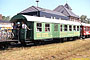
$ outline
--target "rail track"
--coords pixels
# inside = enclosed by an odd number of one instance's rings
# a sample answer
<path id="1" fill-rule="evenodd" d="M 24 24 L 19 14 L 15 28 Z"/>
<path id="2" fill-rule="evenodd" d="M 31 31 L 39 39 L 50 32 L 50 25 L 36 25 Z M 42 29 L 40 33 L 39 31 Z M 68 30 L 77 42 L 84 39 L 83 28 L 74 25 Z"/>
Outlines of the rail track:
<path id="1" fill-rule="evenodd" d="M 17 46 L 15 45 L 14 45 L 7 50 L 4 50 L 0 51 L 1 55 L 0 53 L 0 60 L 11 60 L 9 59 L 13 60 L 11 59 L 18 60 L 26 60 L 24 59 L 29 60 L 37 60 L 35 59 L 40 60 L 72 60 L 74 58 L 84 58 L 89 59 L 90 57 L 90 38 L 82 40 L 68 41 L 70 42 L 57 43 L 59 42 L 55 43 L 47 44 L 42 45 L 42 44 L 38 46 L 36 46 L 33 44 L 31 44 L 25 47 L 20 47 L 22 46 L 18 44 Z M 16 58 L 17 57 L 19 58 Z"/>

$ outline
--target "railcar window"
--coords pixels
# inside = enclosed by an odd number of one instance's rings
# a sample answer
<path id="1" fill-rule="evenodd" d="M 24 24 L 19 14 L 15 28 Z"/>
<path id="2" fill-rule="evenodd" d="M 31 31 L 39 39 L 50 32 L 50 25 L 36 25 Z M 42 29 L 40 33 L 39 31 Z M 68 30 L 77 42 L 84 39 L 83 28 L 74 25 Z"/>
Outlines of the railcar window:
<path id="1" fill-rule="evenodd" d="M 87 26 L 87 30 L 88 32 L 88 28 Z"/>
<path id="2" fill-rule="evenodd" d="M 86 30 L 86 27 L 84 27 L 84 30 Z"/>
<path id="3" fill-rule="evenodd" d="M 79 31 L 79 26 L 77 26 L 77 31 Z"/>
<path id="4" fill-rule="evenodd" d="M 86 27 L 84 27 L 85 29 L 85 31 L 87 31 Z"/>
<path id="5" fill-rule="evenodd" d="M 69 31 L 72 31 L 72 25 L 69 25 Z"/>
<path id="6" fill-rule="evenodd" d="M 64 25 L 64 31 L 67 31 L 67 25 Z"/>
<path id="7" fill-rule="evenodd" d="M 85 26 L 84 29 L 85 31 Z"/>
<path id="8" fill-rule="evenodd" d="M 73 30 L 76 31 L 76 26 L 73 26 Z"/>
<path id="9" fill-rule="evenodd" d="M 45 32 L 50 32 L 50 24 L 45 24 Z"/>
<path id="10" fill-rule="evenodd" d="M 87 26 L 85 30 L 86 32 L 87 30 Z"/>
<path id="11" fill-rule="evenodd" d="M 88 30 L 89 32 L 89 28 L 88 26 Z"/>
<path id="12" fill-rule="evenodd" d="M 54 24 L 54 31 L 58 31 L 58 24 Z"/>
<path id="13" fill-rule="evenodd" d="M 88 30 L 90 31 L 90 26 Z"/>
<path id="14" fill-rule="evenodd" d="M 41 32 L 42 30 L 42 24 L 41 23 L 37 23 L 37 32 Z"/>
<path id="15" fill-rule="evenodd" d="M 88 28 L 87 31 L 89 31 L 89 27 L 86 28 Z"/>
<path id="16" fill-rule="evenodd" d="M 88 26 L 88 30 L 89 32 L 89 28 Z"/>
<path id="17" fill-rule="evenodd" d="M 62 31 L 62 25 L 60 25 L 60 31 Z"/>

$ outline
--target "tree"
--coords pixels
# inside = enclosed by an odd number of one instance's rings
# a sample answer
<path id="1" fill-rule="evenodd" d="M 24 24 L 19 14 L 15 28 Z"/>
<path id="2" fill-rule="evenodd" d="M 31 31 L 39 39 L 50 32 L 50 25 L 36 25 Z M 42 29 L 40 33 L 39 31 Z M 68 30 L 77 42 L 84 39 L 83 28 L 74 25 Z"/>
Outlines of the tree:
<path id="1" fill-rule="evenodd" d="M 6 20 L 6 17 L 4 16 L 2 16 L 2 20 Z"/>
<path id="2" fill-rule="evenodd" d="M 2 19 L 5 20 L 9 21 L 10 20 L 10 16 L 5 17 L 7 16 L 2 16 Z"/>
<path id="3" fill-rule="evenodd" d="M 90 18 L 87 18 L 87 21 L 89 25 L 90 23 Z"/>
<path id="4" fill-rule="evenodd" d="M 83 21 L 85 24 L 87 16 L 86 15 L 82 15 L 80 18 L 82 23 Z"/>
<path id="5" fill-rule="evenodd" d="M 9 21 L 10 20 L 10 16 L 7 16 L 6 19 L 7 20 Z"/>

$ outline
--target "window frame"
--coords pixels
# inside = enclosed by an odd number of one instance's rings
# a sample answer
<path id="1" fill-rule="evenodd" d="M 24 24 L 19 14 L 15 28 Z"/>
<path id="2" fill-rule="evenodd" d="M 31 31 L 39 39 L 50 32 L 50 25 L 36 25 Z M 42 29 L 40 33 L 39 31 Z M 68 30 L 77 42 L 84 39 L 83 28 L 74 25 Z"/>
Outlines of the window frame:
<path id="1" fill-rule="evenodd" d="M 42 32 L 42 23 L 36 23 L 36 28 L 36 32 Z M 37 27 L 39 26 L 37 24 L 41 24 L 41 27 Z M 41 31 L 38 31 L 38 29 L 41 29 Z"/>
<path id="2" fill-rule="evenodd" d="M 45 32 L 51 32 L 50 31 L 50 24 L 49 23 L 45 23 Z M 48 24 L 48 27 L 46 27 L 46 24 Z M 48 31 L 46 31 L 46 30 L 47 30 Z"/>
<path id="3" fill-rule="evenodd" d="M 77 27 L 77 31 L 80 31 L 80 27 L 78 25 Z"/>
<path id="4" fill-rule="evenodd" d="M 73 25 L 73 31 L 76 31 L 76 27 L 77 26 Z"/>
<path id="5" fill-rule="evenodd" d="M 90 28 L 89 26 L 89 30 L 90 32 Z"/>
<path id="6" fill-rule="evenodd" d="M 63 25 L 61 23 L 60 28 L 61 33 L 63 30 Z"/>
<path id="7" fill-rule="evenodd" d="M 88 32 L 88 27 L 86 28 L 87 30 Z"/>
<path id="8" fill-rule="evenodd" d="M 64 25 L 64 31 L 68 31 L 68 25 Z M 66 27 L 65 28 L 65 26 L 66 26 Z"/>
<path id="9" fill-rule="evenodd" d="M 69 31 L 72 31 L 72 25 L 69 25 Z M 71 27 L 70 28 L 70 26 L 71 26 Z"/>
<path id="10" fill-rule="evenodd" d="M 87 27 L 85 25 L 84 30 L 87 31 Z"/>

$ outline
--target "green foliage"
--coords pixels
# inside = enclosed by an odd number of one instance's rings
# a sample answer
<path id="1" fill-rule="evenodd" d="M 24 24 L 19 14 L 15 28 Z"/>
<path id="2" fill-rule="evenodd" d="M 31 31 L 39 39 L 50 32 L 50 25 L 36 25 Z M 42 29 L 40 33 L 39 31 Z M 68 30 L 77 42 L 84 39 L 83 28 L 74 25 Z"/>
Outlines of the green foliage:
<path id="1" fill-rule="evenodd" d="M 2 16 L 2 19 L 5 20 L 9 21 L 10 20 L 10 16 Z"/>
<path id="2" fill-rule="evenodd" d="M 2 16 L 2 18 L 4 21 L 6 17 L 4 16 Z"/>
<path id="3" fill-rule="evenodd" d="M 80 18 L 82 23 L 83 21 L 85 24 L 87 16 L 86 15 L 82 15 Z"/>
<path id="4" fill-rule="evenodd" d="M 90 18 L 87 18 L 87 23 L 90 24 Z"/>

